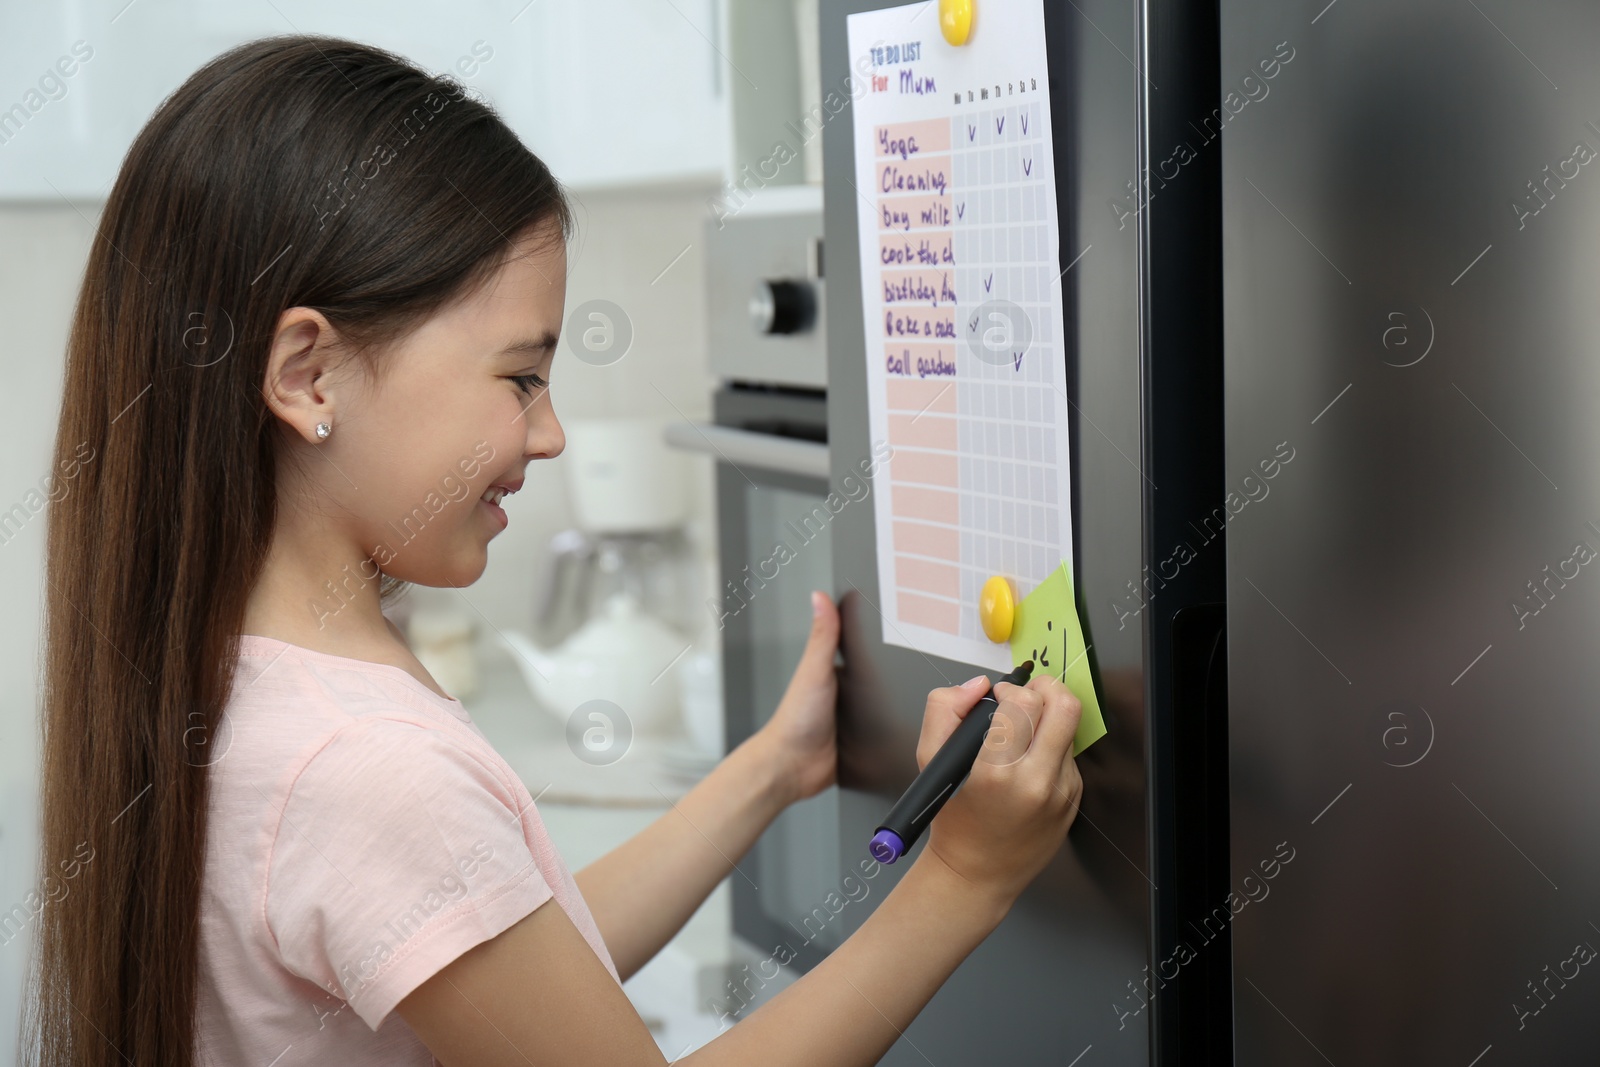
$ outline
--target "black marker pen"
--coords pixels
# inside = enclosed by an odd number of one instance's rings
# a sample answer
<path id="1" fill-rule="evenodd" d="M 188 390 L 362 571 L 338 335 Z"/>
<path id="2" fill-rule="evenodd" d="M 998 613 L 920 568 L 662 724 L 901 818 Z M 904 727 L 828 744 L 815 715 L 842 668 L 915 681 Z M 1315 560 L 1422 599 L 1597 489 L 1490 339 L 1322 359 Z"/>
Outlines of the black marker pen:
<path id="1" fill-rule="evenodd" d="M 981 749 L 998 704 L 991 690 L 980 699 L 907 789 L 877 829 L 869 844 L 869 851 L 880 863 L 892 864 L 912 847 L 946 801 L 967 776 Z M 1027 660 L 999 681 L 1021 686 L 1026 683 L 1033 669 L 1033 660 Z"/>

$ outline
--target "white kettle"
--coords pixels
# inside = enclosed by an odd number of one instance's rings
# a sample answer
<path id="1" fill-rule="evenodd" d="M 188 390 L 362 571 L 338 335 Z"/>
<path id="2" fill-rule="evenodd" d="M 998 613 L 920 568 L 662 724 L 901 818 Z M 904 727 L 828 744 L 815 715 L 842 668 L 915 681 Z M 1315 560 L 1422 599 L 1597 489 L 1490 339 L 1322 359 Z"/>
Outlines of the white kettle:
<path id="1" fill-rule="evenodd" d="M 543 707 L 564 725 L 574 710 L 588 700 L 608 700 L 626 715 L 635 733 L 658 736 L 678 732 L 679 686 L 667 670 L 691 643 L 673 629 L 641 610 L 635 597 L 620 592 L 607 600 L 603 611 L 583 625 L 555 650 L 541 649 L 524 633 L 512 630 L 503 631 L 503 643 L 511 651 L 529 687 Z"/>

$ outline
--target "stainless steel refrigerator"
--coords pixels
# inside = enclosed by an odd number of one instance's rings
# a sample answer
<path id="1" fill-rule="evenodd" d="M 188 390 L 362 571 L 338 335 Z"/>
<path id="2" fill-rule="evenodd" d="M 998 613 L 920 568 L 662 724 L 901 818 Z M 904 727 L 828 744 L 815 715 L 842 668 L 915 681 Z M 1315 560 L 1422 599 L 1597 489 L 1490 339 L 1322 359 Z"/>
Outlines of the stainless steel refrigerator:
<path id="1" fill-rule="evenodd" d="M 1600 942 L 1600 860 L 1587 831 L 1600 804 L 1594 639 L 1600 617 L 1600 499 L 1589 473 L 1600 373 L 1593 348 L 1600 219 L 1600 74 L 1586 61 L 1600 41 L 1600 6 L 1534 1 L 1045 0 L 1072 410 L 1074 561 L 1079 609 L 1109 734 L 1079 758 L 1087 793 L 1066 848 L 883 1059 L 886 1064 L 1524 1064 L 1595 1062 L 1600 980 L 1584 973 Z M 817 856 L 828 874 L 856 866 L 873 828 L 914 771 L 913 748 L 926 690 L 970 676 L 971 667 L 884 643 L 871 596 L 877 582 L 872 512 L 845 510 L 830 533 L 834 587 L 846 606 L 837 854 Z M 824 128 L 825 236 L 829 251 L 828 446 L 836 477 L 869 452 L 849 109 Z M 847 16 L 882 0 L 822 0 L 821 85 L 845 82 Z M 844 910 L 840 934 L 856 928 L 871 906 Z"/>
<path id="2" fill-rule="evenodd" d="M 1585 564 L 1600 550 L 1600 484 L 1594 474 L 1600 363 L 1596 358 L 1600 159 L 1600 5 L 1539 0 L 1412 0 L 1408 2 L 1221 0 L 1221 87 L 1244 96 L 1241 80 L 1263 56 L 1293 52 L 1265 98 L 1245 105 L 1223 134 L 1224 315 L 1228 486 L 1283 440 L 1296 451 L 1264 501 L 1250 504 L 1229 528 L 1227 559 L 1233 885 L 1282 840 L 1295 852 L 1266 897 L 1233 920 L 1237 1064 L 1590 1064 L 1600 1058 L 1600 980 L 1585 965 L 1600 945 L 1600 857 L 1593 834 L 1600 805 L 1600 720 L 1592 710 L 1600 684 L 1600 583 Z"/>
<path id="3" fill-rule="evenodd" d="M 1064 360 L 1071 438 L 1075 593 L 1108 734 L 1079 757 L 1087 793 L 1067 844 L 992 936 L 971 955 L 883 1060 L 887 1064 L 1147 1064 L 1185 1042 L 1199 1055 L 1226 1036 L 1228 928 L 1217 929 L 1195 959 L 1164 980 L 1149 971 L 1188 921 L 1202 922 L 1204 902 L 1227 892 L 1223 524 L 1198 541 L 1223 492 L 1219 155 L 1213 150 L 1146 205 L 1137 188 L 1142 132 L 1210 96 L 1216 81 L 1217 27 L 1175 9 L 1143 43 L 1138 6 L 1112 0 L 1046 4 L 1045 19 L 1066 339 Z M 914 751 L 927 690 L 971 677 L 973 667 L 882 641 L 872 511 L 860 507 L 837 516 L 832 535 L 833 582 L 844 609 L 838 856 L 829 869 L 855 870 L 877 821 L 915 772 Z M 841 477 L 869 452 L 864 343 L 851 120 L 848 107 L 824 127 L 825 227 L 829 266 L 828 387 L 829 445 L 834 474 Z M 883 4 L 825 0 L 820 10 L 821 83 L 825 91 L 845 85 L 847 16 Z M 1201 544 L 1195 557 L 1165 577 L 1154 569 L 1183 535 Z M 845 909 L 849 930 L 871 909 Z M 877 877 L 880 885 L 899 876 L 909 859 Z M 982 33 L 987 10 L 979 0 L 974 33 Z"/>

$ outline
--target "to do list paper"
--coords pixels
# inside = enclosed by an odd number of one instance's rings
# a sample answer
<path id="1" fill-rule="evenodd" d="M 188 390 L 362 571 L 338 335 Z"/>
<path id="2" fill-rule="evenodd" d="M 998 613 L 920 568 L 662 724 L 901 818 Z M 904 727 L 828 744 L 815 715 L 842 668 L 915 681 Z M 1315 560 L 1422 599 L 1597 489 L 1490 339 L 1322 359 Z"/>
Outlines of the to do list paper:
<path id="1" fill-rule="evenodd" d="M 990 575 L 1005 575 L 1023 599 L 1058 571 L 1064 572 L 1043 594 L 1059 602 L 1063 576 L 1076 646 L 1056 650 L 1050 673 L 1088 676 L 1071 590 L 1070 466 L 1059 238 L 1043 16 L 1040 0 L 982 0 L 967 44 L 953 48 L 939 31 L 937 3 L 919 3 L 847 16 L 850 67 L 871 80 L 852 106 L 871 440 L 892 445 L 893 457 L 879 474 L 874 496 L 883 641 L 1000 671 L 1013 667 L 1012 644 L 988 640 L 979 618 L 979 592 Z M 1087 714 L 1094 693 L 1079 694 Z"/>

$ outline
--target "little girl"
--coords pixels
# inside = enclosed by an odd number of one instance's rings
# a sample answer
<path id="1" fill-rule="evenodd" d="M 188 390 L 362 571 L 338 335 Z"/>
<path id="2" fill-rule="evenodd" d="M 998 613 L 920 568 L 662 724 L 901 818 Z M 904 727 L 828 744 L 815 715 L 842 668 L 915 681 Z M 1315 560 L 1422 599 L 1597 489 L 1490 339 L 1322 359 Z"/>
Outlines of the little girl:
<path id="1" fill-rule="evenodd" d="M 506 1065 L 642 1067 L 665 1061 L 620 985 L 665 945 L 785 806 L 835 784 L 835 605 L 818 593 L 810 641 L 778 710 L 650 828 L 573 876 L 552 844 L 529 793 L 458 702 L 440 689 L 381 610 L 402 583 L 462 588 L 476 581 L 529 463 L 558 456 L 565 442 L 547 390 L 563 309 L 571 212 L 559 184 L 488 106 L 389 53 L 343 40 L 290 35 L 240 45 L 205 65 L 163 103 L 130 147 L 101 217 L 72 324 L 55 458 L 68 477 L 48 516 L 42 867 L 60 887 L 39 909 L 24 1061 L 44 1065 Z M 926 847 L 857 933 L 802 979 L 683 1062 L 836 1065 L 875 1063 L 1059 848 L 1082 788 L 1070 752 L 1079 706 L 1061 682 L 1046 676 L 996 693 L 1031 743 L 987 752 L 932 825 Z M 986 689 L 983 677 L 929 694 L 917 754 L 924 765 Z"/>

